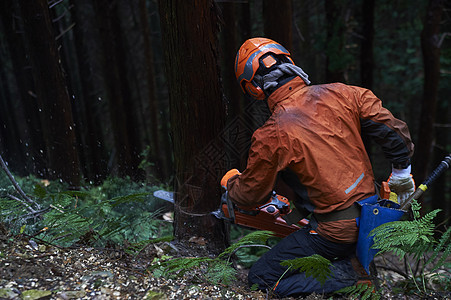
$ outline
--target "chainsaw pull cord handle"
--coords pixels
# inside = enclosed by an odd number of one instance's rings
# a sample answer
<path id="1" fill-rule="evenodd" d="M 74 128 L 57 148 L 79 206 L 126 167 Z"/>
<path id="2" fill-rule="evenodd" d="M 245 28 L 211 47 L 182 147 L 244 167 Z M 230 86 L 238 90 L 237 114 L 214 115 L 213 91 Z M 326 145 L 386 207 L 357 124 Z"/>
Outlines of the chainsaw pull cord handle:
<path id="1" fill-rule="evenodd" d="M 412 199 L 419 199 L 428 188 L 428 186 L 432 184 L 436 179 L 450 167 L 451 163 L 451 154 L 448 154 L 440 163 L 437 168 L 432 171 L 432 172 L 427 178 L 415 191 L 405 202 L 400 208 L 401 210 L 405 210 L 409 208 Z"/>

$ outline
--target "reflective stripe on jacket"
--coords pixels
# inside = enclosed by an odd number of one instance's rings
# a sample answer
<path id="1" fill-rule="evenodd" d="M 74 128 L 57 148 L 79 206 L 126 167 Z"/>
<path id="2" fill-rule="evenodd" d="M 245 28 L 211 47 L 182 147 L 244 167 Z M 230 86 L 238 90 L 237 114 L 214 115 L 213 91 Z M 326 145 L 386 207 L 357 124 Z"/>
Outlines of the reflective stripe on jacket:
<path id="1" fill-rule="evenodd" d="M 362 130 L 380 144 L 385 155 L 392 163 L 403 163 L 409 159 L 413 153 L 413 146 L 408 129 L 405 123 L 395 118 L 387 109 L 383 108 L 380 100 L 368 89 L 338 83 L 306 86 L 301 78 L 297 77 L 275 91 L 268 99 L 268 104 L 272 114 L 265 124 L 254 132 L 246 169 L 238 176 L 230 179 L 228 183 L 229 196 L 235 203 L 245 206 L 254 205 L 266 201 L 274 187 L 278 173 L 287 168 L 294 172 L 305 189 L 308 199 L 302 199 L 310 202 L 308 206 L 313 207 L 315 213 L 326 213 L 347 208 L 356 202 L 374 194 L 374 177 L 371 165 L 361 137 Z M 355 242 L 357 238 L 357 228 L 353 219 L 340 221 L 320 223 L 317 231 L 331 240 L 345 242 Z"/>

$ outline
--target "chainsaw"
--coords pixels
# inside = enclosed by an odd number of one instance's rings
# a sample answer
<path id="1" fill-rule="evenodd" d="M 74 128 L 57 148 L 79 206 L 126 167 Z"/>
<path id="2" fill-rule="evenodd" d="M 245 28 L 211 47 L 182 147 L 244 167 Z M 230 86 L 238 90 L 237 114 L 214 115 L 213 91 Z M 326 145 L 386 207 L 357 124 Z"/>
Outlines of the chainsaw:
<path id="1" fill-rule="evenodd" d="M 262 205 L 250 207 L 243 207 L 235 204 L 229 199 L 227 191 L 221 195 L 221 201 L 219 209 L 211 213 L 217 218 L 248 228 L 260 230 L 265 230 L 274 232 L 274 235 L 280 237 L 284 237 L 298 230 L 309 222 L 307 219 L 302 219 L 294 223 L 290 223 L 288 216 L 292 211 L 291 205 L 288 199 L 273 192 L 269 200 Z M 174 203 L 174 193 L 162 190 L 158 190 L 154 192 L 154 196 L 157 198 Z"/>
<path id="2" fill-rule="evenodd" d="M 265 204 L 251 207 L 242 207 L 235 204 L 229 199 L 227 191 L 221 195 L 221 201 L 219 209 L 211 213 L 216 217 L 244 227 L 260 230 L 265 230 L 274 232 L 275 236 L 284 237 L 298 230 L 310 222 L 306 219 L 295 216 L 296 210 L 291 208 L 291 204 L 288 199 L 273 192 L 270 198 Z M 399 208 L 403 210 L 408 208 L 413 198 L 418 199 L 433 181 L 441 175 L 451 164 L 451 155 L 448 155 L 425 181 L 418 188 L 401 207 L 398 203 L 396 194 L 391 192 L 387 182 L 382 182 L 379 195 L 381 202 L 388 207 Z M 174 204 L 174 196 L 173 192 L 159 190 L 154 192 L 154 197 L 170 202 Z"/>

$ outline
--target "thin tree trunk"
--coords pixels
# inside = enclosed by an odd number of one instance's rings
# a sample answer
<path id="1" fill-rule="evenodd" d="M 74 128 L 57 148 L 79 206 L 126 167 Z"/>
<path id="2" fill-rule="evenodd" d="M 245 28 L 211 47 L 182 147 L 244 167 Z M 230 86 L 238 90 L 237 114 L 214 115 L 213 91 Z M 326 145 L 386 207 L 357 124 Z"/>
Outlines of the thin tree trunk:
<path id="1" fill-rule="evenodd" d="M 152 39 L 145 0 L 139 0 L 139 15 L 140 29 L 143 36 L 144 47 L 145 79 L 147 81 L 148 97 L 147 101 L 148 103 L 151 122 L 150 124 L 151 144 L 151 156 L 152 162 L 155 166 L 154 171 L 157 178 L 161 180 L 167 177 L 167 173 L 168 169 L 166 164 L 166 160 L 162 151 L 160 134 L 158 126 L 161 121 L 159 115 L 158 102 L 157 104 L 156 93 L 155 72 L 152 46 Z"/>
<path id="2" fill-rule="evenodd" d="M 106 85 L 106 95 L 108 103 L 113 135 L 114 147 L 112 154 L 117 170 L 116 174 L 120 176 L 129 176 L 134 179 L 141 179 L 139 168 L 138 170 L 140 150 L 136 145 L 137 140 L 136 137 L 138 129 L 130 126 L 132 103 L 125 103 L 130 97 L 130 93 L 126 76 L 126 72 L 125 68 L 126 58 L 122 44 L 120 26 L 116 10 L 118 3 L 104 0 L 94 0 L 94 7 L 100 31 L 100 36 L 102 45 L 103 59 L 102 67 Z"/>
<path id="3" fill-rule="evenodd" d="M 97 91 L 105 86 L 99 75 L 100 69 L 98 61 L 99 45 L 98 31 L 95 25 L 95 17 L 91 1 L 84 0 L 70 1 L 73 6 L 73 17 L 76 24 L 73 30 L 74 34 L 74 44 L 79 66 L 80 91 L 79 98 L 78 112 L 82 121 L 79 127 L 82 143 L 80 146 L 84 151 L 85 162 L 84 169 L 86 178 L 97 184 L 101 183 L 107 176 L 107 159 L 105 150 L 106 146 L 102 132 L 102 124 L 106 125 L 98 116 L 102 115 L 101 111 L 98 106 L 100 96 Z"/>
<path id="4" fill-rule="evenodd" d="M 423 98 L 421 108 L 420 123 L 418 141 L 416 145 L 414 165 L 415 169 L 415 177 L 418 182 L 422 182 L 426 178 L 431 161 L 433 143 L 435 136 L 434 126 L 437 101 L 437 96 L 440 73 L 440 26 L 443 10 L 444 0 L 430 0 L 426 13 L 423 30 L 421 34 L 421 44 L 423 53 L 424 71 L 424 85 Z"/>
<path id="5" fill-rule="evenodd" d="M 18 174 L 25 175 L 26 158 L 24 155 L 23 146 L 23 142 L 27 142 L 28 139 L 26 127 L 22 120 L 24 120 L 24 116 L 22 108 L 18 100 L 20 96 L 15 83 L 15 78 L 10 70 L 8 46 L 4 44 L 4 40 L 0 39 L 0 65 L 4 67 L 0 69 L 0 126 L 3 133 L 0 137 L 0 142 L 3 148 L 2 151 L 3 155 L 10 161 L 12 170 Z"/>
<path id="6" fill-rule="evenodd" d="M 29 54 L 32 65 L 37 97 L 40 108 L 48 160 L 48 173 L 50 179 L 60 179 L 74 187 L 79 187 L 80 181 L 79 162 L 75 142 L 74 123 L 72 119 L 72 110 L 69 96 L 60 63 L 60 57 L 56 44 L 46 0 L 26 1 L 19 1 L 24 23 L 24 28 L 29 44 Z"/>
<path id="7" fill-rule="evenodd" d="M 264 29 L 265 37 L 272 39 L 281 44 L 289 51 L 293 51 L 292 26 L 293 13 L 292 6 L 292 0 L 280 0 L 276 1 L 270 0 L 263 0 L 263 15 Z"/>
<path id="8" fill-rule="evenodd" d="M 361 47 L 360 65 L 361 75 L 361 86 L 371 90 L 373 87 L 374 56 L 373 54 L 374 34 L 374 10 L 375 0 L 364 0 L 362 5 L 363 19 L 363 37 Z M 362 137 L 367 152 L 370 158 L 372 157 L 372 142 L 370 137 L 363 135 Z"/>
<path id="9" fill-rule="evenodd" d="M 24 126 L 25 134 L 22 141 L 24 147 L 23 150 L 27 155 L 28 159 L 24 164 L 28 172 L 40 176 L 45 176 L 46 172 L 45 143 L 43 138 L 41 122 L 39 118 L 37 100 L 36 102 L 34 84 L 28 56 L 25 50 L 25 40 L 23 32 L 23 24 L 17 16 L 20 15 L 18 3 L 11 0 L 0 1 L 0 18 L 3 23 L 4 29 L 4 35 L 8 45 L 14 50 L 10 52 L 12 67 L 12 72 L 16 80 L 17 88 L 19 95 L 15 100 L 23 110 L 25 116 L 21 120 Z"/>
<path id="10" fill-rule="evenodd" d="M 375 0 L 364 0 L 362 5 L 363 19 L 363 37 L 361 47 L 361 55 L 360 59 L 361 69 L 361 86 L 370 89 L 374 88 L 373 87 L 374 56 L 373 52 L 374 44 L 374 16 Z"/>
<path id="11" fill-rule="evenodd" d="M 224 171 L 222 166 L 224 153 L 223 147 L 214 143 L 221 134 L 225 112 L 223 107 L 218 64 L 218 44 L 217 35 L 218 27 L 215 3 L 211 0 L 190 1 L 180 0 L 160 0 L 159 6 L 167 75 L 170 98 L 171 123 L 176 173 L 176 181 L 174 233 L 177 240 L 183 243 L 189 243 L 190 238 L 197 237 L 197 241 L 204 239 L 208 241 L 205 245 L 210 252 L 218 252 L 223 250 L 227 241 L 223 222 L 210 215 L 220 206 L 220 190 L 219 181 Z"/>
<path id="12" fill-rule="evenodd" d="M 324 2 L 325 4 L 326 19 L 327 35 L 326 39 L 327 43 L 326 54 L 327 55 L 326 62 L 326 82 L 345 82 L 344 71 L 335 65 L 337 60 L 340 59 L 339 54 L 343 52 L 344 42 L 344 26 L 343 19 L 340 12 L 342 8 L 337 5 L 337 0 L 329 0 Z"/>
<path id="13" fill-rule="evenodd" d="M 222 54 L 221 65 L 225 98 L 227 102 L 227 128 L 223 136 L 227 143 L 227 168 L 237 168 L 241 170 L 245 168 L 247 156 L 248 144 L 250 144 L 251 136 L 253 132 L 248 128 L 247 124 L 244 120 L 245 117 L 244 104 L 248 104 L 244 98 L 244 94 L 237 82 L 234 67 L 236 54 L 240 46 L 237 35 L 239 30 L 237 26 L 238 21 L 237 17 L 240 4 L 227 2 L 220 3 L 222 14 L 223 26 L 221 32 L 220 38 Z"/>

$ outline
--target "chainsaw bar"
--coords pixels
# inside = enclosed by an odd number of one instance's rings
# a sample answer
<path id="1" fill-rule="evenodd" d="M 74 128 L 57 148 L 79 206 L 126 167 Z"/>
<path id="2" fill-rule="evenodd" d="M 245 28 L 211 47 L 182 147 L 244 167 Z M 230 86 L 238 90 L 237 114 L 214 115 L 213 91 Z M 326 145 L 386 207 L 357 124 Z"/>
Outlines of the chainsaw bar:
<path id="1" fill-rule="evenodd" d="M 163 190 L 158 190 L 153 193 L 153 194 L 156 198 L 170 202 L 174 204 L 174 193 L 172 192 L 167 191 Z"/>
<path id="2" fill-rule="evenodd" d="M 253 229 L 271 231 L 275 233 L 275 236 L 284 237 L 298 230 L 310 221 L 303 219 L 295 224 L 289 224 L 282 218 L 291 212 L 289 205 L 288 199 L 283 198 L 282 201 L 273 195 L 268 203 L 257 207 L 246 208 L 240 207 L 231 202 L 226 192 L 221 196 L 221 203 L 220 208 L 212 213 L 216 218 L 225 220 L 238 225 Z M 157 198 L 170 202 L 174 204 L 174 194 L 175 193 L 163 190 L 156 190 L 153 195 Z"/>

